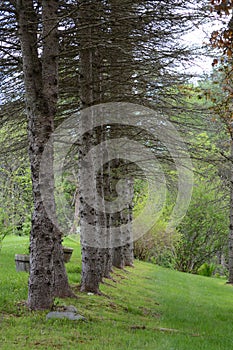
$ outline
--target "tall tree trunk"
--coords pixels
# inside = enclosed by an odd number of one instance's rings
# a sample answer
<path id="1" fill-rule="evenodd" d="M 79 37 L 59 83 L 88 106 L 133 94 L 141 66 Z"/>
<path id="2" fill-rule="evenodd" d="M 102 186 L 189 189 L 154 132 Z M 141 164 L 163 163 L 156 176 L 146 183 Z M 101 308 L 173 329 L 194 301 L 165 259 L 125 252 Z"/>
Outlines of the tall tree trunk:
<path id="1" fill-rule="evenodd" d="M 98 213 L 94 207 L 97 202 L 96 194 L 97 182 L 96 175 L 92 168 L 87 172 L 85 160 L 83 159 L 90 149 L 95 143 L 96 132 L 92 129 L 88 136 L 84 134 L 81 140 L 82 145 L 80 150 L 79 159 L 79 184 L 80 216 L 80 232 L 81 238 L 82 260 L 82 267 L 81 286 L 80 290 L 83 292 L 92 292 L 98 294 L 100 293 L 99 286 L 102 276 L 102 260 L 100 256 L 99 241 L 100 225 Z M 95 168 L 96 162 L 96 156 L 95 152 L 91 152 L 89 159 L 90 164 Z M 92 123 L 92 116 L 88 116 L 80 122 L 86 123 L 91 129 Z M 90 185 L 92 185 L 93 191 L 89 191 Z"/>
<path id="2" fill-rule="evenodd" d="M 80 81 L 82 108 L 84 109 L 95 104 L 103 102 L 124 100 L 126 91 L 132 71 L 127 65 L 132 62 L 132 52 L 129 46 L 129 39 L 132 29 L 132 25 L 128 29 L 128 21 L 123 29 L 119 24 L 118 21 L 121 16 L 125 16 L 125 9 L 130 11 L 131 5 L 124 4 L 124 9 L 122 9 L 118 2 L 114 0 L 108 3 L 88 1 L 81 1 L 79 14 L 80 36 Z M 102 207 L 100 211 L 92 211 L 93 218 L 91 219 L 91 209 L 84 202 L 81 188 L 80 197 L 80 222 L 81 236 L 85 238 L 85 220 L 95 222 L 95 232 L 93 232 L 93 239 L 100 244 L 98 250 L 86 245 L 83 239 L 82 256 L 82 275 L 81 290 L 86 291 L 93 289 L 94 292 L 98 291 L 98 284 L 104 276 L 110 277 L 112 263 L 118 267 L 124 267 L 124 261 L 123 246 L 121 243 L 122 235 L 120 222 L 121 220 L 121 212 L 107 214 L 104 206 L 104 202 L 97 197 L 92 199 Z M 111 115 L 109 127 L 103 126 L 95 131 L 95 142 L 91 141 L 92 135 L 83 138 L 82 143 L 80 161 L 80 182 L 84 181 L 95 183 L 96 189 L 103 199 L 108 197 L 108 190 L 105 182 L 110 179 L 110 187 L 116 186 L 115 181 L 112 176 L 112 166 L 114 162 L 109 165 L 109 173 L 106 177 L 102 169 L 98 178 L 94 179 L 90 173 L 86 179 L 82 179 L 82 158 L 90 148 L 107 140 L 111 142 L 109 129 L 116 129 L 111 126 Z M 104 167 L 103 160 L 101 160 L 99 154 L 99 168 Z M 128 44 L 124 47 L 125 35 L 128 36 Z M 107 248 L 108 244 L 115 246 L 112 250 Z M 109 22 L 107 24 L 103 21 L 104 15 Z M 115 199 L 110 192 L 110 201 Z M 107 90 L 103 90 L 103 84 L 106 84 Z M 119 137 L 119 128 L 115 128 L 118 130 L 116 137 Z M 106 242 L 103 242 L 102 237 L 106 237 Z M 92 159 L 93 165 L 96 160 Z M 110 225 L 114 226 L 112 231 Z M 102 149 L 102 154 L 106 151 Z M 114 237 L 111 236 L 114 231 Z"/>
<path id="3" fill-rule="evenodd" d="M 86 292 L 100 293 L 99 286 L 102 276 L 102 261 L 99 254 L 98 238 L 99 232 L 99 219 L 98 214 L 94 208 L 88 204 L 83 194 L 88 192 L 91 183 L 94 188 L 94 193 L 89 193 L 89 203 L 96 204 L 96 193 L 97 187 L 96 176 L 93 172 L 93 168 L 89 173 L 85 172 L 85 163 L 83 159 L 86 155 L 96 144 L 98 137 L 98 132 L 92 129 L 94 115 L 88 114 L 86 118 L 82 118 L 80 127 L 81 131 L 90 128 L 91 131 L 88 134 L 82 133 L 81 140 L 81 145 L 79 155 L 79 189 L 80 211 L 80 232 L 81 238 L 82 262 L 81 291 Z M 98 6 L 91 1 L 80 1 L 79 24 L 85 28 L 80 30 L 80 96 L 82 105 L 82 109 L 92 106 L 96 102 L 98 102 L 98 81 L 99 77 L 96 71 L 96 52 L 97 28 L 92 25 L 98 12 Z M 96 155 L 93 151 L 89 159 L 90 163 L 95 167 L 95 161 Z"/>
<path id="4" fill-rule="evenodd" d="M 134 72 L 132 55 L 133 49 L 132 44 L 132 40 L 129 39 L 132 33 L 132 20 L 127 23 L 123 21 L 123 25 L 116 24 L 120 18 L 132 15 L 132 2 L 123 1 L 121 5 L 118 0 L 109 0 L 110 10 L 110 19 L 113 24 L 109 36 L 110 45 L 109 62 L 110 92 L 111 100 L 120 102 L 125 101 L 129 102 L 132 95 L 132 76 Z M 130 224 L 132 220 L 132 214 L 129 213 L 129 208 L 133 206 L 130 202 L 128 208 L 125 208 L 114 214 L 112 218 L 112 222 L 114 235 L 112 238 L 113 243 L 112 256 L 112 265 L 118 268 L 124 268 L 125 265 L 132 265 L 132 245 L 129 240 L 132 239 L 132 228 Z M 117 181 L 125 178 L 124 167 L 120 160 L 116 160 L 111 163 L 110 176 L 112 184 L 111 185 L 113 189 L 116 188 Z M 121 130 L 117 127 L 112 126 L 112 137 L 116 138 L 121 136 Z M 122 117 L 119 113 L 119 125 Z M 128 187 L 128 191 L 132 191 L 132 188 Z M 127 225 L 128 230 L 124 229 Z"/>
<path id="5" fill-rule="evenodd" d="M 54 0 L 50 1 L 43 0 L 42 5 L 43 39 L 42 70 L 43 95 L 48 107 L 48 115 L 51 119 L 52 129 L 51 131 L 54 131 L 54 119 L 57 110 L 58 88 L 58 65 L 59 47 L 58 24 L 58 1 Z M 70 288 L 64 262 L 64 259 L 62 245 L 62 234 L 57 225 L 54 193 L 53 157 L 52 155 L 50 173 L 48 175 L 52 184 L 51 189 L 51 204 L 54 208 L 53 237 L 54 246 L 53 251 L 53 261 L 54 275 L 53 294 L 56 297 L 63 297 L 74 296 Z"/>
<path id="6" fill-rule="evenodd" d="M 132 228 L 133 210 L 132 201 L 131 201 L 123 214 L 127 217 L 126 218 L 124 222 L 127 226 L 128 227 L 126 231 L 125 240 L 123 247 L 124 262 L 125 266 L 133 266 L 134 257 L 133 248 L 133 235 Z M 134 187 L 134 183 L 132 179 L 128 179 L 128 185 L 127 189 L 129 192 L 129 197 L 133 199 Z"/>
<path id="7" fill-rule="evenodd" d="M 112 259 L 111 238 L 111 215 L 110 213 L 106 213 L 105 218 L 106 233 L 105 240 L 105 246 L 103 254 L 104 256 L 103 273 L 103 277 L 111 279 L 112 265 Z M 110 162 L 109 162 L 103 166 L 103 186 L 104 192 L 103 197 L 104 195 L 104 200 L 108 202 L 111 202 L 111 179 L 110 175 L 111 169 Z M 108 141 L 108 130 L 105 129 L 104 134 L 104 139 Z M 108 147 L 105 147 L 104 151 L 107 155 L 108 151 Z"/>
<path id="8" fill-rule="evenodd" d="M 112 252 L 112 262 L 113 266 L 121 269 L 124 268 L 123 242 L 124 236 L 124 232 L 122 226 L 122 211 L 119 206 L 118 211 L 112 214 L 111 218 L 111 222 L 112 228 L 111 226 L 112 235 L 111 233 L 112 247 L 113 245 Z M 117 185 L 119 181 L 120 181 L 122 177 L 121 168 L 122 165 L 120 159 L 115 158 L 111 163 L 111 169 L 110 176 L 111 182 L 112 196 L 116 198 L 117 194 Z M 121 194 L 124 195 L 124 193 Z"/>
<path id="9" fill-rule="evenodd" d="M 42 15 L 43 41 L 42 46 L 43 50 L 41 59 L 39 58 L 37 37 L 38 31 L 38 20 L 32 0 L 17 0 L 17 10 L 23 65 L 28 123 L 29 156 L 30 160 L 33 192 L 34 210 L 32 217 L 32 227 L 30 239 L 30 269 L 28 299 L 29 308 L 34 309 L 46 309 L 51 308 L 53 301 L 58 289 L 67 292 L 68 286 L 68 281 L 63 261 L 63 256 L 60 254 L 61 250 L 57 249 L 57 242 L 61 241 L 54 224 L 53 220 L 48 217 L 43 200 L 40 187 L 46 185 L 48 196 L 46 199 L 50 204 L 52 212 L 55 213 L 53 167 L 53 153 L 52 148 L 48 155 L 46 167 L 40 175 L 40 167 L 43 152 L 46 144 L 54 130 L 54 118 L 56 111 L 58 84 L 58 78 L 57 65 L 58 57 L 57 8 L 58 4 L 56 0 L 46 1 L 42 1 Z M 55 267 L 54 261 L 59 262 Z M 59 281 L 59 286 L 54 284 Z"/>
<path id="10" fill-rule="evenodd" d="M 231 153 L 231 169 L 230 188 L 230 218 L 229 233 L 228 248 L 229 260 L 228 265 L 229 275 L 228 282 L 232 284 L 233 284 L 233 136 L 231 139 L 230 151 Z"/>

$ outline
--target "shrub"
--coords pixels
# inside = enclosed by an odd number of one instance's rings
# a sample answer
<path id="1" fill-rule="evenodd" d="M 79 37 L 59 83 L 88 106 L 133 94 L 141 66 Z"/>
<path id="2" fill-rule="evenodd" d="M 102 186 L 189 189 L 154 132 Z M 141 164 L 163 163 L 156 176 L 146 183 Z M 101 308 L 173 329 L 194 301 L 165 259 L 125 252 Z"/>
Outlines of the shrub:
<path id="1" fill-rule="evenodd" d="M 180 244 L 176 246 L 176 269 L 183 272 L 198 273 L 199 268 L 204 265 L 205 266 L 206 261 L 211 262 L 218 253 L 224 251 L 227 246 L 229 221 L 225 209 L 227 205 L 226 198 L 224 191 L 214 183 L 206 182 L 205 179 L 198 179 L 194 186 L 192 199 L 186 215 L 178 227 L 178 229 L 182 237 Z"/>
<path id="2" fill-rule="evenodd" d="M 6 234 L 7 233 L 0 233 L 0 251 L 1 251 L 3 239 L 5 238 Z"/>
<path id="3" fill-rule="evenodd" d="M 165 222 L 160 221 L 149 231 L 141 238 L 137 240 L 134 244 L 134 252 L 135 258 L 143 261 L 147 261 L 166 267 L 174 267 L 175 261 L 175 246 L 180 239 L 180 235 L 176 232 L 167 232 Z"/>
<path id="4" fill-rule="evenodd" d="M 3 241 L 6 236 L 7 235 L 13 232 L 13 226 L 8 223 L 7 222 L 7 218 L 6 214 L 5 214 L 3 209 L 1 207 L 0 212 L 0 252 L 1 250 Z"/>
<path id="5" fill-rule="evenodd" d="M 211 277 L 213 275 L 216 268 L 216 265 L 213 263 L 206 263 L 202 264 L 200 268 L 198 270 L 198 272 L 197 270 L 198 275 L 206 276 L 207 277 Z"/>

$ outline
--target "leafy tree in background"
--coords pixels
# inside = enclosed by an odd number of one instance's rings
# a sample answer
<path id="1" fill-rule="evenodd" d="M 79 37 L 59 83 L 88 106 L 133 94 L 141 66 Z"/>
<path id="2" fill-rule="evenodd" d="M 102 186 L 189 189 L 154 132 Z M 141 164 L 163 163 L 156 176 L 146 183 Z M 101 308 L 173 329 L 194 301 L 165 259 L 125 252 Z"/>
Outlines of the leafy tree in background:
<path id="1" fill-rule="evenodd" d="M 229 217 L 225 214 L 229 211 L 228 198 L 228 193 L 226 182 L 223 178 L 224 168 L 227 168 L 224 153 L 224 144 L 228 144 L 228 139 L 224 124 L 221 119 L 216 114 L 213 107 L 214 105 L 210 98 L 211 93 L 216 99 L 220 91 L 210 78 L 199 82 L 196 86 L 184 86 L 184 90 L 187 99 L 191 102 L 194 107 L 193 112 L 192 130 L 183 123 L 182 130 L 186 130 L 186 137 L 189 153 L 192 158 L 195 176 L 192 199 L 186 215 L 182 221 L 178 228 L 181 238 L 176 246 L 175 253 L 175 266 L 178 270 L 196 273 L 201 265 L 216 260 L 216 256 L 222 256 L 223 260 L 228 260 L 227 245 L 227 228 L 229 224 Z"/>
<path id="2" fill-rule="evenodd" d="M 186 99 L 188 104 L 193 111 L 191 120 L 185 117 L 185 113 L 178 118 L 174 115 L 173 122 L 179 122 L 182 116 L 184 122 L 179 126 L 187 145 L 194 166 L 195 180 L 191 202 L 187 213 L 178 227 L 178 232 L 173 232 L 170 242 L 163 238 L 163 232 L 169 219 L 169 213 L 172 209 L 172 203 L 176 195 L 175 172 L 170 170 L 166 169 L 169 192 L 168 208 L 163 212 L 161 218 L 143 240 L 136 242 L 136 250 L 137 256 L 143 259 L 150 259 L 164 265 L 174 267 L 182 271 L 196 273 L 199 267 L 205 262 L 210 262 L 218 256 L 227 263 L 228 259 L 227 247 L 227 226 L 229 222 L 227 214 L 229 208 L 227 182 L 226 175 L 228 176 L 229 170 L 227 158 L 229 142 L 224 124 L 213 109 L 214 104 L 210 99 L 211 93 L 217 100 L 221 91 L 210 79 L 201 81 L 195 86 L 191 84 L 184 85 L 181 91 Z M 142 183 L 139 187 L 143 192 L 137 196 L 138 200 L 135 204 L 135 209 L 139 210 L 146 198 Z M 160 246 L 164 247 L 164 256 L 159 257 Z"/>
<path id="3" fill-rule="evenodd" d="M 227 237 L 228 219 L 225 213 L 227 206 L 227 198 L 225 198 L 224 193 L 216 190 L 219 185 L 217 181 L 214 183 L 208 183 L 208 179 L 200 179 L 195 182 L 193 193 L 192 200 L 186 215 L 178 229 L 181 234 L 181 239 L 176 248 L 176 259 L 175 268 L 181 271 L 196 273 L 203 263 L 211 263 L 218 255 L 222 255 L 226 256 Z"/>
<path id="4" fill-rule="evenodd" d="M 5 226 L 11 226 L 11 233 L 18 234 L 22 234 L 22 230 L 24 225 L 27 221 L 32 211 L 32 188 L 31 183 L 30 170 L 29 165 L 22 162 L 22 159 L 18 159 L 14 158 L 10 160 L 9 159 L 1 159 L 0 176 L 0 185 L 1 191 L 0 206 L 4 213 L 5 218 L 4 220 Z"/>

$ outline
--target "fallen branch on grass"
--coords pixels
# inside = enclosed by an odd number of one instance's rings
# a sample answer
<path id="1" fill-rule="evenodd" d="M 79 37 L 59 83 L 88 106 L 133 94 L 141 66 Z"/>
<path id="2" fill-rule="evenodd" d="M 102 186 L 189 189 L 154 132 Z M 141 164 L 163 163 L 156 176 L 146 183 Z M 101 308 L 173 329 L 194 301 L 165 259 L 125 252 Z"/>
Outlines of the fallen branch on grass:
<path id="1" fill-rule="evenodd" d="M 133 330 L 140 329 L 145 330 L 145 329 L 157 331 L 162 332 L 177 333 L 189 335 L 194 337 L 198 337 L 201 335 L 199 334 L 188 333 L 188 332 L 176 329 L 168 328 L 159 327 L 153 328 L 148 328 L 144 325 L 133 325 L 135 326 L 131 326 L 132 331 Z"/>

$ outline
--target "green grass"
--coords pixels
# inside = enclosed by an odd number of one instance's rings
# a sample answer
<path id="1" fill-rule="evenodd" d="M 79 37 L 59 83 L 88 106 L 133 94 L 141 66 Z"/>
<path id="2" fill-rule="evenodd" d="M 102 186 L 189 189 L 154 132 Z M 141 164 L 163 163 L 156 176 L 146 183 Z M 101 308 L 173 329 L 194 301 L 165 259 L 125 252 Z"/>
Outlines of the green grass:
<path id="1" fill-rule="evenodd" d="M 87 318 L 87 322 L 80 321 L 56 320 L 45 321 L 46 312 L 29 312 L 23 302 L 27 297 L 27 284 L 28 274 L 23 272 L 19 273 L 15 272 L 14 254 L 26 252 L 28 244 L 27 238 L 9 236 L 5 239 L 0 256 L 0 350 L 17 349 L 53 349 L 126 350 L 205 350 L 233 350 L 233 287 L 226 284 L 224 280 L 186 274 L 158 267 L 154 265 L 135 261 L 135 269 L 127 269 L 128 272 L 116 270 L 113 276 L 117 282 L 108 281 L 100 287 L 105 296 L 97 296 L 78 293 L 77 285 L 80 281 L 80 250 L 78 243 L 68 238 L 65 239 L 65 245 L 73 247 L 74 251 L 71 262 L 66 265 L 70 282 L 79 295 L 77 299 L 55 300 L 58 305 L 75 305 L 80 313 Z"/>

